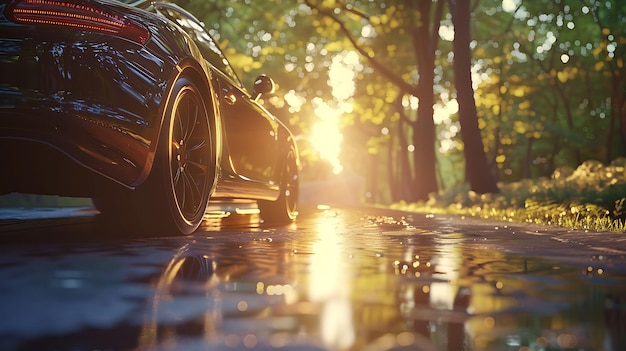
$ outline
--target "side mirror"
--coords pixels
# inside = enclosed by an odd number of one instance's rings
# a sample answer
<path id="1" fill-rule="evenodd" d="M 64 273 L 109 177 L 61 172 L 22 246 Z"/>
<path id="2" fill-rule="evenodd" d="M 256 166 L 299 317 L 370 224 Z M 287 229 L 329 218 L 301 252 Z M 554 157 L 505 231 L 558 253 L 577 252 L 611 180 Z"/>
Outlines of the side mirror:
<path id="1" fill-rule="evenodd" d="M 275 89 L 275 84 L 272 79 L 265 75 L 259 75 L 254 82 L 253 92 L 254 94 L 254 100 L 257 101 L 261 95 L 274 93 Z"/>

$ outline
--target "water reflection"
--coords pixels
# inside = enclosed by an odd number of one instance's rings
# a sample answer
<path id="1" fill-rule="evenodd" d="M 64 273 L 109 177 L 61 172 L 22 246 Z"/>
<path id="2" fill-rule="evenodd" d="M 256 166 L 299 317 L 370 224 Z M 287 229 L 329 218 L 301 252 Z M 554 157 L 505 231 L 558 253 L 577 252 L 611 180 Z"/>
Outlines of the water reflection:
<path id="1" fill-rule="evenodd" d="M 582 264 L 565 264 L 492 248 L 504 241 L 485 242 L 478 234 L 434 218 L 424 221 L 379 221 L 329 209 L 291 227 L 268 228 L 250 219 L 233 218 L 209 224 L 192 237 L 149 239 L 114 245 L 51 245 L 20 250 L 3 250 L 0 260 L 0 296 L 3 311 L 20 318 L 0 320 L 0 346 L 22 345 L 8 349 L 40 349 L 49 344 L 56 349 L 191 350 L 422 350 L 626 350 L 626 264 L 624 256 L 591 256 Z M 123 343 L 112 335 L 124 335 Z M 92 338 L 96 329 L 101 338 Z"/>
<path id="2" fill-rule="evenodd" d="M 356 334 L 352 320 L 353 313 L 350 296 L 352 287 L 348 282 L 352 281 L 353 268 L 345 251 L 345 239 L 346 229 L 343 222 L 327 216 L 319 216 L 315 223 L 315 238 L 312 245 L 312 254 L 310 258 L 309 278 L 307 291 L 310 302 L 322 305 L 319 312 L 320 324 L 320 332 L 323 343 L 333 349 L 347 349 L 354 344 Z"/>
<path id="3" fill-rule="evenodd" d="M 358 218 L 359 229 L 355 230 L 355 223 L 338 212 L 326 211 L 304 226 L 280 229 L 254 228 L 255 234 L 224 241 L 209 230 L 181 248 L 167 265 L 155 286 L 150 312 L 139 338 L 142 348 L 176 349 L 193 346 L 214 349 L 261 349 L 268 348 L 344 350 L 511 350 L 584 349 L 617 350 L 623 346 L 624 308 L 622 293 L 626 291 L 621 276 L 609 276 L 597 261 L 584 268 L 564 266 L 540 259 L 514 255 L 476 245 L 475 238 L 452 228 L 434 231 Z"/>
<path id="4" fill-rule="evenodd" d="M 296 234 L 301 240 L 291 242 L 290 233 L 259 229 L 260 239 L 214 250 L 213 246 L 207 247 L 213 260 L 204 262 L 206 279 L 204 296 L 222 302 L 209 304 L 213 306 L 203 320 L 213 326 L 210 335 L 222 337 L 221 343 L 227 346 L 259 344 L 293 346 L 297 336 L 306 338 L 307 345 L 332 350 L 366 349 L 383 350 L 405 347 L 439 350 L 480 350 L 562 348 L 594 348 L 595 344 L 610 350 L 618 346 L 620 335 L 610 329 L 624 329 L 618 318 L 623 317 L 619 298 L 606 294 L 607 286 L 590 281 L 604 275 L 604 268 L 589 266 L 582 269 L 559 266 L 547 261 L 512 255 L 492 250 L 478 250 L 466 235 L 452 231 L 444 233 L 422 233 L 416 228 L 367 225 L 356 233 L 341 214 L 329 211 L 306 228 L 299 228 Z M 239 296 L 238 301 L 231 301 L 230 314 L 224 304 L 225 297 Z M 227 258 L 236 252 L 240 261 L 227 263 Z M 232 333 L 224 335 L 224 325 L 229 325 Z M 244 324 L 241 319 L 244 311 L 248 319 Z M 253 302 L 261 296 L 261 303 Z M 236 286 L 249 286 L 241 290 Z"/>

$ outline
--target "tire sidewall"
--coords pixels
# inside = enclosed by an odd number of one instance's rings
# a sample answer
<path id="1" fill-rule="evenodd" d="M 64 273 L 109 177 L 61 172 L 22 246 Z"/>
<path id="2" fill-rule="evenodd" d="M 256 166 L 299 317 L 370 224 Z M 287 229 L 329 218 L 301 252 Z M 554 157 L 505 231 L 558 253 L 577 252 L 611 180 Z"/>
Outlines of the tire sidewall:
<path id="1" fill-rule="evenodd" d="M 167 216 L 170 229 L 175 230 L 185 235 L 193 233 L 201 224 L 208 202 L 212 186 L 211 182 L 214 181 L 213 171 L 208 172 L 203 185 L 202 204 L 194 214 L 188 218 L 180 207 L 173 181 L 173 176 L 171 164 L 173 156 L 171 147 L 173 136 L 176 108 L 184 94 L 193 93 L 206 119 L 208 141 L 212 154 L 214 150 L 210 130 L 210 120 L 206 104 L 201 97 L 200 91 L 192 81 L 185 77 L 179 77 L 170 92 L 164 114 L 163 126 L 159 140 L 153 173 L 151 190 L 161 193 L 163 203 L 154 205 L 159 207 L 158 215 Z M 210 166 L 214 167 L 215 155 L 210 155 Z M 157 221 L 165 220 L 165 218 L 157 218 Z"/>
<path id="2" fill-rule="evenodd" d="M 295 220 L 297 213 L 297 207 L 299 192 L 299 179 L 298 168 L 296 158 L 296 153 L 292 146 L 285 155 L 284 163 L 281 168 L 281 185 L 279 197 L 274 201 L 259 201 L 259 205 L 261 212 L 261 216 L 264 222 L 271 225 L 277 224 L 278 225 L 287 224 Z M 290 192 L 288 197 L 286 192 L 289 190 Z"/>

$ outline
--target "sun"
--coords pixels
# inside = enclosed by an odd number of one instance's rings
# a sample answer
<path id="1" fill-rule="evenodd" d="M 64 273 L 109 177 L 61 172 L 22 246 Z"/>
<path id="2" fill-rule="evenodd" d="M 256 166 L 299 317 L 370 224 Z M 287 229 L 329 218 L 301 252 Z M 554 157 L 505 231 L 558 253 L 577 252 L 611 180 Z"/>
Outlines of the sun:
<path id="1" fill-rule="evenodd" d="M 339 127 L 340 120 L 342 115 L 352 112 L 352 104 L 351 99 L 355 91 L 355 80 L 356 70 L 360 68 L 359 56 L 356 52 L 350 51 L 344 51 L 334 57 L 329 69 L 329 77 L 328 84 L 331 89 L 334 100 L 329 102 L 324 101 L 320 98 L 314 98 L 313 102 L 316 106 L 314 111 L 319 120 L 312 128 L 310 139 L 311 143 L 319 153 L 321 158 L 326 159 L 332 166 L 334 175 L 343 172 L 343 167 L 340 161 L 341 145 L 343 140 L 343 136 Z"/>
<path id="2" fill-rule="evenodd" d="M 314 111 L 320 120 L 312 126 L 310 141 L 319 154 L 321 158 L 326 160 L 331 164 L 334 174 L 342 173 L 343 169 L 339 158 L 343 136 L 339 129 L 339 120 L 342 113 L 322 102 Z"/>

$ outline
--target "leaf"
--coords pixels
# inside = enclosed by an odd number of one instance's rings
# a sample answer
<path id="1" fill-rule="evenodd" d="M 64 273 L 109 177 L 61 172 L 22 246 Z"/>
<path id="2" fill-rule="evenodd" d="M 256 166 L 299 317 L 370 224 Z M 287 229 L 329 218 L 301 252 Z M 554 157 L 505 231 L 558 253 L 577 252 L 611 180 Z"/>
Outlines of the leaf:
<path id="1" fill-rule="evenodd" d="M 512 95 L 518 97 L 522 97 L 525 95 L 525 91 L 524 87 L 517 87 L 513 89 L 512 88 L 511 93 Z"/>
<path id="2" fill-rule="evenodd" d="M 605 63 L 601 61 L 598 61 L 594 66 L 594 70 L 596 71 L 600 71 L 603 70 Z"/>

